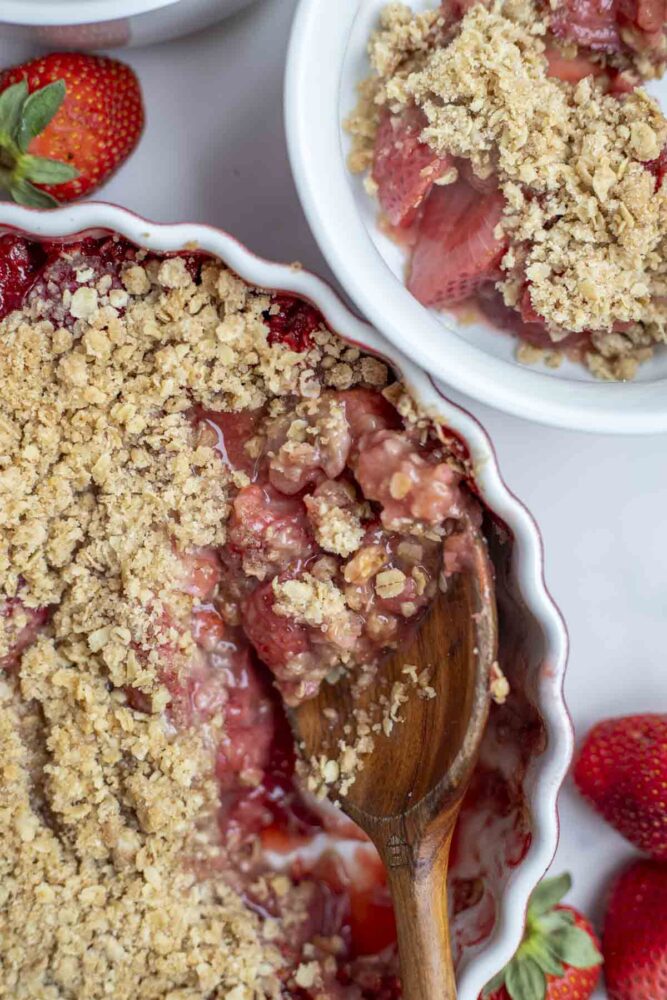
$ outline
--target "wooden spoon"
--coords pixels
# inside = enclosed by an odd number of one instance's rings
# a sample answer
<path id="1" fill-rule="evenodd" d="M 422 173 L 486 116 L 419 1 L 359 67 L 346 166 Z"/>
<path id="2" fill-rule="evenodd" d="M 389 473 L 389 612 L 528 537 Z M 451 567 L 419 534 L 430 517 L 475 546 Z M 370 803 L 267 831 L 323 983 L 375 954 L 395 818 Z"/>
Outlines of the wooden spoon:
<path id="1" fill-rule="evenodd" d="M 331 791 L 343 810 L 370 836 L 386 866 L 396 917 L 404 1000 L 455 1000 L 456 988 L 451 952 L 446 887 L 449 850 L 456 819 L 478 755 L 489 709 L 490 672 L 497 655 L 497 621 L 492 569 L 484 538 L 471 528 L 473 540 L 469 569 L 451 579 L 446 593 L 438 595 L 413 642 L 383 662 L 374 682 L 360 695 L 349 677 L 323 684 L 318 695 L 291 711 L 291 722 L 305 759 L 340 758 L 339 740 L 352 742 L 342 728 L 360 708 L 371 712 L 396 681 L 406 683 L 405 665 L 414 665 L 418 673 L 429 667 L 435 698 L 418 697 L 418 689 L 407 683 L 408 701 L 400 707 L 401 722 L 396 723 L 388 736 L 383 733 L 374 736 L 374 747 L 345 795 Z"/>

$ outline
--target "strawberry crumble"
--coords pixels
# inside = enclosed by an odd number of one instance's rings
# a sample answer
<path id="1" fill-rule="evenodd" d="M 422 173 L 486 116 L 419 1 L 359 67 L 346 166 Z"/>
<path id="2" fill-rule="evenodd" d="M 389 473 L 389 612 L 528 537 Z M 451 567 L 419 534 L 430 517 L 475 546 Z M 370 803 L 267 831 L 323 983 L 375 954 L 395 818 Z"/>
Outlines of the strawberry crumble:
<path id="1" fill-rule="evenodd" d="M 3 951 L 0 992 L 14 998 L 57 1000 L 286 997 L 386 1000 L 400 996 L 392 911 L 380 858 L 356 827 L 299 781 L 286 710 L 347 670 L 363 685 L 382 665 L 382 656 L 405 641 L 465 557 L 461 526 L 479 522 L 480 510 L 466 486 L 466 471 L 440 427 L 427 420 L 384 364 L 337 339 L 312 305 L 249 286 L 218 262 L 195 252 L 160 258 L 111 236 L 39 245 L 9 234 L 0 241 L 0 817 L 2 836 L 0 922 Z M 417 697 L 432 697 L 428 676 L 413 673 L 387 700 L 385 731 L 391 729 L 412 686 Z"/>
<path id="2" fill-rule="evenodd" d="M 446 1 L 437 9 L 419 13 L 398 2 L 386 7 L 369 45 L 373 75 L 361 85 L 359 106 L 346 124 L 353 137 L 350 169 L 367 173 L 367 189 L 378 198 L 383 227 L 409 249 L 407 287 L 423 305 L 441 310 L 471 303 L 495 325 L 518 336 L 520 361 L 543 359 L 556 365 L 563 353 L 586 364 L 593 374 L 603 379 L 628 379 L 667 337 L 667 188 L 663 183 L 666 162 L 667 124 L 658 106 L 637 83 L 659 65 L 664 51 L 663 10 L 623 3 L 598 5 L 578 0 L 536 5 L 528 0 L 497 0 L 493 3 Z"/>

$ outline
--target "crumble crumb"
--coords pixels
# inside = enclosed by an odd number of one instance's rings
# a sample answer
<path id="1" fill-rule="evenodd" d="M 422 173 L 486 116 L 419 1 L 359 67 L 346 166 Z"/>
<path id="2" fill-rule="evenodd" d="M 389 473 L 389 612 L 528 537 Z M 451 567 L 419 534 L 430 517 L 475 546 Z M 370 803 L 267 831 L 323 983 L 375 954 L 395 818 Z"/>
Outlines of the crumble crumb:
<path id="1" fill-rule="evenodd" d="M 362 522 L 363 517 L 368 515 L 368 504 L 358 504 L 351 489 L 347 498 L 327 495 L 312 495 L 304 499 L 315 538 L 321 548 L 328 552 L 347 558 L 360 548 L 365 532 Z"/>
<path id="2" fill-rule="evenodd" d="M 501 705 L 505 703 L 510 693 L 510 685 L 500 667 L 499 663 L 496 661 L 492 664 L 490 685 L 491 697 L 495 703 Z"/>
<path id="3" fill-rule="evenodd" d="M 273 578 L 272 587 L 275 597 L 274 610 L 276 614 L 291 618 L 296 622 L 320 628 L 325 632 L 339 627 L 349 619 L 350 612 L 342 592 L 330 580 L 318 580 L 310 573 L 306 572 L 298 578 L 281 582 L 277 576 Z"/>

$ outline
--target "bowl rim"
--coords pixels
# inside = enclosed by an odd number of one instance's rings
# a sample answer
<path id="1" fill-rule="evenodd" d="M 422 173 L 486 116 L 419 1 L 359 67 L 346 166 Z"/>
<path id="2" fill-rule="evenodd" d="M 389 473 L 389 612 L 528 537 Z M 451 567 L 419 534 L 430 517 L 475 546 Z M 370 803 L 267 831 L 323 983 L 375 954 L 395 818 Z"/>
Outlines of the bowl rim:
<path id="1" fill-rule="evenodd" d="M 441 381 L 477 400 L 534 422 L 581 431 L 624 434 L 645 434 L 667 432 L 667 380 L 661 379 L 622 384 L 562 379 L 496 358 L 458 336 L 454 324 L 448 326 L 418 303 L 391 271 L 376 248 L 357 209 L 343 149 L 340 102 L 350 35 L 362 8 L 360 0 L 301 0 L 296 11 L 289 46 L 285 81 L 284 112 L 291 165 L 300 200 L 316 240 L 334 273 L 365 316 L 395 345 Z M 415 331 L 408 341 L 405 330 Z"/>
<path id="2" fill-rule="evenodd" d="M 520 943 L 529 895 L 554 858 L 558 839 L 557 796 L 573 756 L 573 730 L 562 692 L 568 652 L 568 637 L 564 620 L 545 584 L 543 542 L 534 518 L 503 481 L 492 442 L 475 416 L 448 400 L 435 382 L 349 309 L 329 284 L 299 265 L 272 262 L 254 254 L 230 234 L 208 225 L 184 223 L 155 223 L 122 208 L 104 202 L 88 202 L 46 212 L 24 208 L 7 203 L 0 205 L 0 232 L 15 231 L 40 239 L 59 239 L 92 230 L 118 233 L 138 245 L 160 252 L 171 252 L 196 247 L 219 258 L 249 283 L 302 296 L 320 309 L 330 327 L 345 339 L 387 360 L 399 373 L 409 389 L 427 409 L 466 443 L 481 497 L 510 530 L 514 538 L 513 571 L 524 604 L 543 632 L 547 654 L 537 682 L 537 699 L 547 732 L 547 747 L 537 759 L 528 799 L 533 820 L 532 843 L 525 858 L 511 873 L 500 902 L 499 917 L 492 937 L 474 957 L 464 960 L 459 977 L 459 1000 L 476 1000 L 482 987 L 511 957 Z"/>
<path id="3" fill-rule="evenodd" d="M 79 0 L 3 0 L 0 16 L 0 23 L 27 26 L 72 26 L 118 20 L 146 13 L 180 3 L 182 0 L 87 0 L 83 2 Z"/>

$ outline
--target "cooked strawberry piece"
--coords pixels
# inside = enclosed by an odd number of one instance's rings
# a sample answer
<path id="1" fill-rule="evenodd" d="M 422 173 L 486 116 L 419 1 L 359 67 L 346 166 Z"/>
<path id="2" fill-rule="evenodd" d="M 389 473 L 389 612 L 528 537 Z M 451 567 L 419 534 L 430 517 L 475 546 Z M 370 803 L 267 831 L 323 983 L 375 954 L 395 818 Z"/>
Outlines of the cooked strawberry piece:
<path id="1" fill-rule="evenodd" d="M 5 618 L 5 628 L 10 638 L 10 648 L 8 653 L 0 657 L 0 669 L 12 669 L 17 665 L 23 652 L 34 642 L 41 628 L 48 621 L 49 613 L 49 608 L 28 608 L 19 598 L 11 598 L 0 602 L 0 617 Z"/>
<path id="2" fill-rule="evenodd" d="M 212 597 L 221 574 L 220 560 L 213 549 L 200 548 L 181 555 L 181 560 L 183 571 L 181 586 L 183 591 L 200 600 L 205 601 Z"/>
<path id="3" fill-rule="evenodd" d="M 483 194 L 489 194 L 495 192 L 498 187 L 498 183 L 497 176 L 493 172 L 487 177 L 480 177 L 475 171 L 470 160 L 463 158 L 456 159 L 456 168 L 460 178 L 477 191 Z"/>
<path id="4" fill-rule="evenodd" d="M 8 234 L 0 237 L 0 319 L 21 306 L 28 292 L 46 265 L 49 256 L 40 244 L 27 241 L 24 238 Z"/>
<path id="5" fill-rule="evenodd" d="M 191 629 L 196 644 L 206 652 L 214 652 L 219 645 L 225 638 L 226 628 L 224 620 L 214 606 L 210 604 L 204 604 L 193 609 Z"/>
<path id="6" fill-rule="evenodd" d="M 423 305 L 440 308 L 460 302 L 470 297 L 483 285 L 500 277 L 499 265 L 506 249 L 506 242 L 494 233 L 503 216 L 504 197 L 497 191 L 484 196 L 462 180 L 453 184 L 433 190 L 425 206 L 419 228 L 418 240 L 413 253 L 408 288 Z"/>
<path id="7" fill-rule="evenodd" d="M 301 498 L 284 496 L 270 484 L 252 484 L 240 490 L 235 499 L 228 529 L 228 548 L 242 558 L 246 573 L 261 579 L 284 568 L 288 564 L 305 560 L 315 552 L 315 544 L 311 535 L 305 506 Z"/>
<path id="8" fill-rule="evenodd" d="M 428 462 L 420 453 L 416 445 L 400 432 L 380 430 L 364 437 L 362 449 L 356 467 L 356 475 L 364 496 L 381 504 L 383 525 L 388 526 L 409 519 L 434 524 L 462 514 L 463 499 L 460 487 L 461 475 L 444 462 Z"/>
<path id="9" fill-rule="evenodd" d="M 496 327 L 500 330 L 513 333 L 526 342 L 539 349 L 574 351 L 583 349 L 590 344 L 590 333 L 586 331 L 570 334 L 557 342 L 552 339 L 540 315 L 535 311 L 525 292 L 521 305 L 521 310 L 517 311 L 509 307 L 504 303 L 501 293 L 490 287 L 477 296 L 477 303 L 484 315 Z"/>
<path id="10" fill-rule="evenodd" d="M 550 27 L 556 36 L 596 51 L 615 52 L 620 51 L 623 47 L 617 21 L 617 0 L 561 0 L 560 6 L 550 12 Z"/>
<path id="11" fill-rule="evenodd" d="M 275 600 L 271 582 L 259 586 L 244 602 L 242 608 L 242 622 L 244 631 L 263 663 L 273 671 L 285 666 L 295 657 L 309 650 L 309 630 L 286 617 L 276 615 L 273 609 Z"/>
<path id="12" fill-rule="evenodd" d="M 393 226 L 408 227 L 414 221 L 420 207 L 431 190 L 434 182 L 454 162 L 450 156 L 440 157 L 425 143 L 421 141 L 420 135 L 426 124 L 425 115 L 416 108 L 412 108 L 399 115 L 394 115 L 387 111 L 383 116 L 377 134 L 372 175 L 378 187 L 378 198 L 380 205 L 388 220 Z"/>
<path id="13" fill-rule="evenodd" d="M 606 72 L 603 66 L 581 55 L 566 57 L 555 47 L 548 47 L 544 53 L 548 64 L 547 75 L 567 83 L 575 84 L 589 76 L 594 77 L 604 76 Z"/>
<path id="14" fill-rule="evenodd" d="M 472 7 L 481 0 L 442 0 L 441 7 L 441 12 L 448 27 L 459 22 Z"/>
<path id="15" fill-rule="evenodd" d="M 639 30 L 649 35 L 660 32 L 664 26 L 667 19 L 667 8 L 664 0 L 618 0 L 618 6 L 620 14 Z"/>
<path id="16" fill-rule="evenodd" d="M 270 457 L 268 474 L 271 485 L 285 495 L 296 495 L 309 486 L 315 485 L 327 478 L 336 478 L 344 471 L 352 443 L 349 424 L 344 405 L 338 393 L 326 392 L 302 415 L 303 431 L 298 440 L 290 436 L 294 415 L 289 413 L 277 418 L 267 427 L 266 449 Z"/>
<path id="17" fill-rule="evenodd" d="M 376 430 L 397 429 L 403 427 L 402 420 L 395 407 L 379 393 L 369 389 L 359 388 L 340 393 L 340 398 L 344 401 L 347 419 L 354 444 L 358 443 L 363 436 Z"/>
<path id="18" fill-rule="evenodd" d="M 269 763 L 271 746 L 274 739 L 276 724 L 273 700 L 267 685 L 258 674 L 252 661 L 251 650 L 247 647 L 240 647 L 235 656 L 229 658 L 226 670 L 226 678 L 228 699 L 225 706 L 223 735 L 217 751 L 216 773 L 222 789 L 231 790 L 237 786 L 241 775 L 248 786 L 259 784 Z"/>
<path id="19" fill-rule="evenodd" d="M 285 293 L 274 296 L 271 308 L 266 315 L 266 321 L 269 327 L 268 343 L 272 345 L 276 343 L 284 344 L 294 351 L 301 352 L 308 350 L 311 345 L 312 333 L 324 325 L 323 317 L 317 309 L 308 303 L 289 294 Z"/>

